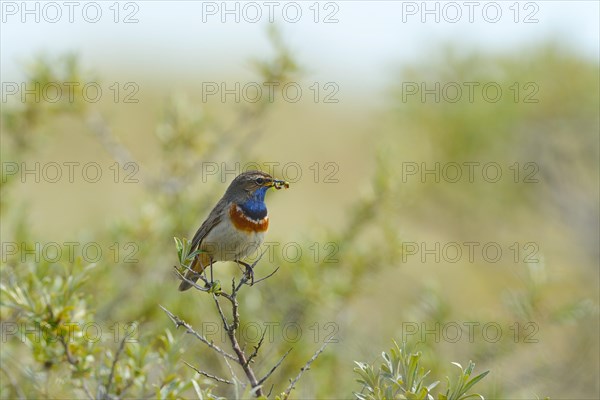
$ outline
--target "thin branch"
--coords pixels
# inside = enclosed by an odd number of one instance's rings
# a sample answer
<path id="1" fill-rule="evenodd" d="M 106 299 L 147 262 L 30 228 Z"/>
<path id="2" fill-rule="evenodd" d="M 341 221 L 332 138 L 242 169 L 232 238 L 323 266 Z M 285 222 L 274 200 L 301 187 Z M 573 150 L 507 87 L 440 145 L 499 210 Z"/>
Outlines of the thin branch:
<path id="1" fill-rule="evenodd" d="M 214 299 L 222 319 L 223 319 L 228 336 L 232 346 L 232 348 L 237 356 L 236 362 L 241 366 L 257 397 L 262 396 L 263 394 L 262 389 L 256 378 L 254 372 L 248 364 L 246 356 L 240 346 L 236 336 L 236 330 L 239 325 L 238 303 L 234 291 L 231 295 L 225 297 L 232 303 L 232 308 L 233 320 L 231 324 L 227 324 L 226 319 L 217 298 L 217 294 L 213 294 Z M 231 286 L 235 286 L 234 280 Z"/>
<path id="2" fill-rule="evenodd" d="M 64 336 L 60 335 L 59 340 L 63 347 L 65 351 L 65 355 L 70 365 L 76 366 L 78 363 L 80 361 L 75 358 L 74 358 L 69 349 L 68 343 L 65 340 Z"/>
<path id="3" fill-rule="evenodd" d="M 183 360 L 183 361 L 187 366 L 191 368 L 199 374 L 215 381 L 227 384 L 234 384 L 234 382 L 228 380 L 223 378 L 221 378 L 206 372 L 198 369 L 187 362 Z"/>
<path id="4" fill-rule="evenodd" d="M 274 384 L 272 384 L 269 391 L 267 395 L 267 397 L 268 399 L 271 395 L 272 391 L 274 387 Z"/>
<path id="5" fill-rule="evenodd" d="M 280 365 L 290 352 L 291 352 L 292 348 L 290 348 L 280 359 L 271 369 L 258 383 L 261 384 L 265 382 Z"/>
<path id="6" fill-rule="evenodd" d="M 182 274 L 181 273 L 176 266 L 173 266 L 174 269 L 178 278 L 185 282 L 189 284 L 193 287 L 199 290 L 204 292 L 208 292 L 211 288 L 209 287 L 204 286 L 204 287 L 197 284 L 196 282 L 189 279 Z M 201 278 L 204 282 L 208 284 L 204 277 L 203 277 L 199 274 L 198 278 Z M 187 270 L 191 270 L 192 269 L 186 266 Z"/>
<path id="7" fill-rule="evenodd" d="M 251 265 L 247 263 L 237 259 L 235 263 L 243 265 L 246 269 L 246 271 L 240 280 L 239 284 L 232 291 L 232 295 L 240 290 L 242 286 L 250 280 L 249 286 L 253 286 L 254 282 L 254 268 L 262 258 L 265 253 L 266 253 L 267 249 L 265 249 Z M 263 280 L 273 275 L 274 274 L 270 274 L 270 275 L 260 280 Z"/>
<path id="8" fill-rule="evenodd" d="M 90 391 L 89 390 L 87 386 L 85 381 L 82 383 L 82 387 L 89 400 L 94 400 L 94 398 Z"/>
<path id="9" fill-rule="evenodd" d="M 110 398 L 109 394 L 111 385 L 114 378 L 114 374 L 118 360 L 120 356 L 124 349 L 126 341 L 131 335 L 135 331 L 131 331 L 124 335 L 123 339 L 121 341 L 111 366 L 111 370 L 109 376 L 105 385 L 106 390 L 105 394 L 105 398 Z"/>
<path id="10" fill-rule="evenodd" d="M 236 294 L 235 293 L 232 297 L 232 313 L 233 321 L 232 325 L 233 333 L 238 329 L 240 321 L 239 310 L 239 304 L 236 297 L 235 298 Z"/>
<path id="11" fill-rule="evenodd" d="M 165 312 L 169 317 L 178 329 L 181 325 L 186 329 L 186 333 L 192 334 L 202 342 L 206 344 L 207 346 L 220 354 L 225 357 L 237 362 L 237 358 L 230 354 L 226 352 L 222 349 L 214 344 L 213 342 L 208 340 L 202 335 L 195 331 L 190 325 L 173 314 L 165 308 L 163 306 L 159 305 Z"/>
<path id="12" fill-rule="evenodd" d="M 209 282 L 205 276 L 206 268 L 203 269 L 202 273 L 199 273 L 193 270 L 190 266 L 183 264 L 183 265 L 185 269 L 194 273 L 197 278 L 202 280 L 205 284 L 206 286 L 210 286 L 208 285 L 213 281 Z M 212 259 L 211 261 L 210 267 L 212 271 Z M 197 254 L 196 258 L 198 256 Z"/>
<path id="13" fill-rule="evenodd" d="M 263 252 L 252 265 L 239 261 L 240 264 L 246 267 L 246 272 L 238 282 L 233 278 L 231 282 L 231 293 L 220 290 L 219 292 L 212 291 L 208 288 L 200 286 L 186 277 L 175 267 L 178 277 L 201 291 L 212 293 L 215 304 L 235 356 L 228 353 L 207 340 L 204 336 L 198 333 L 189 325 L 161 306 L 177 327 L 183 326 L 193 335 L 223 356 L 232 374 L 233 381 L 217 377 L 204 371 L 198 370 L 188 364 L 192 368 L 201 375 L 220 382 L 231 384 L 235 382 L 241 382 L 235 375 L 227 359 L 234 361 L 241 366 L 252 389 L 252 393 L 258 397 L 264 396 L 262 385 L 281 364 L 291 350 L 287 352 L 267 374 L 259 382 L 250 364 L 256 356 L 264 341 L 266 330 L 262 332 L 261 338 L 251 354 L 247 356 L 244 348 L 240 347 L 236 334 L 240 324 L 239 303 L 237 299 L 237 295 L 241 288 L 250 281 L 250 285 L 267 279 L 275 274 L 279 268 L 263 278 L 255 282 L 253 280 L 253 269 L 261 259 L 265 252 Z M 226 298 L 231 306 L 231 322 L 227 317 L 218 296 Z M 183 265 L 186 269 L 191 270 L 188 266 Z"/>
<path id="14" fill-rule="evenodd" d="M 250 355 L 247 360 L 247 364 L 250 364 L 252 361 L 257 355 L 260 348 L 261 347 L 264 340 L 265 335 L 267 331 L 267 328 L 265 328 L 262 333 L 261 337 L 257 345 L 255 347 L 254 345 L 254 350 Z"/>
<path id="15" fill-rule="evenodd" d="M 245 284 L 251 279 L 251 273 L 249 272 L 256 263 L 255 262 L 252 266 L 245 262 L 238 260 L 235 261 L 238 266 L 243 265 L 246 269 L 243 274 L 237 286 L 235 284 L 235 280 L 232 281 L 232 289 L 231 296 L 233 296 L 237 294 L 237 293 L 241 288 Z"/>
<path id="16" fill-rule="evenodd" d="M 273 272 L 266 276 L 258 280 L 254 281 L 253 285 L 254 284 L 258 284 L 258 283 L 263 281 L 269 278 L 275 274 L 279 269 L 279 267 L 277 267 Z"/>
<path id="17" fill-rule="evenodd" d="M 231 326 L 228 324 L 226 316 L 225 316 L 220 304 L 218 301 L 217 295 L 213 293 L 213 297 L 220 316 L 222 320 L 224 327 L 225 330 L 228 331 L 231 329 Z"/>
<path id="18" fill-rule="evenodd" d="M 224 360 L 229 370 L 234 381 L 235 381 L 241 384 L 245 385 L 237 376 L 230 363 L 228 359 L 226 358 L 224 358 Z"/>
<path id="19" fill-rule="evenodd" d="M 319 350 L 317 350 L 311 358 L 300 370 L 297 376 L 292 380 L 291 380 L 290 384 L 284 393 L 283 398 L 284 400 L 288 398 L 291 392 L 294 388 L 296 384 L 303 374 L 306 371 L 310 369 L 310 366 L 324 350 L 329 343 L 329 341 L 325 341 Z"/>

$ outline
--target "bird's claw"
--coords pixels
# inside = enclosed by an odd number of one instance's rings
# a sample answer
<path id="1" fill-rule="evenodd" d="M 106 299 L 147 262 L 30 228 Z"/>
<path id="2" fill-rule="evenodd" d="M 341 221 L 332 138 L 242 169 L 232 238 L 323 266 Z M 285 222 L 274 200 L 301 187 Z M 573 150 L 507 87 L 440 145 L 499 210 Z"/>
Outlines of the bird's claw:
<path id="1" fill-rule="evenodd" d="M 252 286 L 254 283 L 254 272 L 253 268 L 249 265 L 246 265 L 246 269 L 245 274 L 250 281 L 250 284 L 248 285 Z"/>

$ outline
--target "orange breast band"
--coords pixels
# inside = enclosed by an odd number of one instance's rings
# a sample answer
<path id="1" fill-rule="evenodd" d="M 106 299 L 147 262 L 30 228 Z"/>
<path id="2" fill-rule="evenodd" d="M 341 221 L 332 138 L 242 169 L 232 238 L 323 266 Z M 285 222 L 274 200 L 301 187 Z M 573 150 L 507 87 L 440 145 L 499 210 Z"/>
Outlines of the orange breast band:
<path id="1" fill-rule="evenodd" d="M 236 204 L 232 204 L 229 211 L 229 215 L 234 226 L 239 230 L 250 232 L 263 232 L 267 231 L 269 223 L 268 216 L 266 216 L 259 220 L 255 220 L 251 218 L 244 214 L 243 210 L 238 206 Z"/>

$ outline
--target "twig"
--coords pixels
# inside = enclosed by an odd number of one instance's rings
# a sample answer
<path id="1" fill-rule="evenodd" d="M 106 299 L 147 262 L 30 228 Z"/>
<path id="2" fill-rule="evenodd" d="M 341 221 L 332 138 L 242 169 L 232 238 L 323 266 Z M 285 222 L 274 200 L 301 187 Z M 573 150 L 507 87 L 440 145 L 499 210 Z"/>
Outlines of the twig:
<path id="1" fill-rule="evenodd" d="M 60 335 L 59 338 L 60 343 L 62 344 L 65 351 L 65 353 L 67 360 L 71 365 L 76 366 L 79 362 L 80 361 L 75 358 L 74 358 L 69 349 L 68 343 L 65 340 L 64 336 Z"/>
<path id="2" fill-rule="evenodd" d="M 238 329 L 239 325 L 240 316 L 239 315 L 239 304 L 236 297 L 237 293 L 230 298 L 234 301 L 232 301 L 232 311 L 233 321 L 232 328 L 234 334 L 236 329 Z"/>
<path id="3" fill-rule="evenodd" d="M 251 280 L 250 274 L 247 272 L 255 265 L 258 260 L 251 266 L 251 265 L 242 261 L 238 260 L 235 261 L 239 268 L 239 265 L 243 265 L 246 269 L 243 274 L 242 277 L 239 282 L 238 285 L 235 285 L 235 280 L 232 281 L 232 291 L 230 295 L 230 296 L 234 296 L 240 290 L 243 285 L 247 283 L 250 278 Z"/>
<path id="4" fill-rule="evenodd" d="M 218 301 L 217 296 L 216 294 L 213 294 L 213 298 L 214 298 L 217 309 L 223 323 L 224 327 L 225 330 L 228 331 L 232 328 L 230 326 L 228 323 L 226 316 L 225 316 L 220 304 Z"/>
<path id="5" fill-rule="evenodd" d="M 212 341 L 208 341 L 205 337 L 194 330 L 190 325 L 183 321 L 178 317 L 173 314 L 161 305 L 159 305 L 165 312 L 176 326 L 176 328 L 182 326 L 186 329 L 186 333 L 192 334 L 202 342 L 206 344 L 207 346 L 220 354 L 225 357 L 237 362 L 237 358 L 230 354 L 226 352 L 222 349 L 214 344 Z"/>
<path id="6" fill-rule="evenodd" d="M 120 356 L 124 349 L 126 341 L 131 335 L 134 331 L 126 333 L 120 343 L 119 347 L 116 353 L 113 361 L 111 366 L 111 370 L 109 376 L 105 385 L 105 398 L 109 398 L 110 387 L 114 378 L 114 374 L 117 362 Z"/>
<path id="7" fill-rule="evenodd" d="M 94 398 L 90 391 L 89 390 L 87 386 L 85 381 L 82 383 L 82 387 L 89 400 L 94 400 Z"/>
<path id="8" fill-rule="evenodd" d="M 161 306 L 177 327 L 184 326 L 188 333 L 192 334 L 219 354 L 223 355 L 232 375 L 233 381 L 217 377 L 204 371 L 199 370 L 186 363 L 200 374 L 216 381 L 231 384 L 238 382 L 242 383 L 235 375 L 227 360 L 231 360 L 240 365 L 252 389 L 251 391 L 257 398 L 264 395 L 262 385 L 281 364 L 291 350 L 287 352 L 265 376 L 259 381 L 250 365 L 256 356 L 264 341 L 266 330 L 262 332 L 261 339 L 248 357 L 245 352 L 245 345 L 243 349 L 235 335 L 240 325 L 239 303 L 237 297 L 238 293 L 244 285 L 251 281 L 250 285 L 266 280 L 277 272 L 278 268 L 268 275 L 255 282 L 253 280 L 253 269 L 265 253 L 263 252 L 252 265 L 240 261 L 239 264 L 246 266 L 246 271 L 237 284 L 235 278 L 231 279 L 231 293 L 220 290 L 216 292 L 208 288 L 200 286 L 186 277 L 175 267 L 178 277 L 201 291 L 212 293 L 214 302 L 235 355 L 230 354 L 207 340 L 204 336 L 196 332 L 191 326 L 180 319 L 165 308 Z M 229 320 L 218 297 L 226 298 L 231 306 L 231 316 Z M 184 265 L 186 269 L 191 270 L 190 268 Z"/>
<path id="9" fill-rule="evenodd" d="M 229 370 L 234 381 L 235 382 L 242 383 L 240 379 L 236 376 L 235 372 L 232 367 L 228 359 L 226 358 L 224 358 L 224 360 Z"/>
<path id="10" fill-rule="evenodd" d="M 291 392 L 294 388 L 296 384 L 306 370 L 310 369 L 310 366 L 324 350 L 330 341 L 325 341 L 319 350 L 317 350 L 311 358 L 300 370 L 297 376 L 291 381 L 289 386 L 285 391 L 282 397 L 284 400 L 288 398 Z"/>
<path id="11" fill-rule="evenodd" d="M 254 281 L 253 285 L 254 284 L 258 284 L 258 283 L 263 281 L 269 278 L 275 274 L 279 269 L 279 267 L 277 267 L 273 272 L 266 276 L 258 280 Z"/>
<path id="12" fill-rule="evenodd" d="M 280 365 L 290 352 L 291 352 L 292 348 L 290 348 L 280 359 L 271 369 L 258 383 L 261 384 L 265 382 Z"/>
<path id="13" fill-rule="evenodd" d="M 240 260 L 236 260 L 236 263 L 240 264 L 246 267 L 247 271 L 250 271 L 250 274 L 245 273 L 240 280 L 238 285 L 232 289 L 232 295 L 240 290 L 242 286 L 250 280 L 251 282 L 249 286 L 253 286 L 253 284 L 266 279 L 272 276 L 278 269 L 278 268 L 272 273 L 256 282 L 254 281 L 253 274 L 254 268 L 261 259 L 267 250 L 266 248 L 251 265 Z"/>
<path id="14" fill-rule="evenodd" d="M 236 292 L 233 290 L 233 294 L 224 296 L 232 303 L 232 310 L 233 320 L 231 324 L 228 324 L 217 298 L 217 294 L 212 294 L 220 314 L 233 349 L 237 357 L 236 361 L 242 368 L 251 386 L 255 391 L 255 395 L 258 397 L 263 395 L 262 389 L 256 378 L 254 372 L 248 364 L 246 356 L 240 346 L 235 334 L 236 334 L 236 330 L 239 325 L 238 303 L 235 296 Z M 235 287 L 235 281 L 233 281 L 231 286 Z"/>
<path id="15" fill-rule="evenodd" d="M 213 282 L 212 277 L 210 282 L 206 279 L 205 273 L 207 268 L 203 269 L 202 273 L 199 273 L 193 270 L 190 266 L 183 264 L 186 270 L 193 272 L 197 278 L 202 280 L 205 284 L 207 286 L 211 283 Z M 211 268 L 211 275 L 212 273 L 212 268 L 213 264 L 211 259 L 210 270 Z M 195 256 L 198 257 L 198 256 L 199 255 Z"/>
<path id="16" fill-rule="evenodd" d="M 189 284 L 193 287 L 201 291 L 207 292 L 211 289 L 208 287 L 204 287 L 199 285 L 194 281 L 191 280 L 187 278 L 182 274 L 181 273 L 175 265 L 174 269 L 179 278 Z M 205 283 L 208 283 L 205 278 L 198 274 L 199 276 L 198 277 L 202 279 Z M 187 269 L 190 270 L 192 269 L 186 266 Z"/>
<path id="17" fill-rule="evenodd" d="M 257 355 L 260 348 L 261 347 L 264 340 L 265 335 L 267 331 L 267 328 L 265 328 L 257 345 L 255 347 L 254 345 L 254 350 L 250 355 L 248 358 L 247 362 L 249 365 L 252 361 Z"/>
<path id="18" fill-rule="evenodd" d="M 228 380 L 223 378 L 221 378 L 206 372 L 198 369 L 187 362 L 183 360 L 183 361 L 187 366 L 191 368 L 199 374 L 215 381 L 227 384 L 233 384 L 234 382 Z"/>

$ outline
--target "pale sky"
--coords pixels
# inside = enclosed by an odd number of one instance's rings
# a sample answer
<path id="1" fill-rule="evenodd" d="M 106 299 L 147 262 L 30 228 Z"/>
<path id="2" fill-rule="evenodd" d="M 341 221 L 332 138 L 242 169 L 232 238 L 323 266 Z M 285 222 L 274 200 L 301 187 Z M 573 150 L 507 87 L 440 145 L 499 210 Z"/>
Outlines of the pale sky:
<path id="1" fill-rule="evenodd" d="M 352 82 L 353 88 L 360 91 L 369 88 L 380 90 L 392 68 L 421 54 L 423 50 L 439 43 L 451 42 L 465 49 L 476 48 L 486 51 L 509 49 L 547 39 L 561 39 L 574 49 L 591 58 L 599 59 L 599 1 L 478 2 L 428 2 L 424 8 L 424 2 L 376 1 L 299 2 L 228 2 L 225 11 L 221 2 L 171 1 L 149 1 L 119 2 L 118 11 L 114 1 L 83 2 L 28 2 L 28 13 L 19 1 L 2 1 L 1 64 L 3 82 L 21 78 L 20 63 L 39 53 L 56 54 L 77 50 L 86 66 L 110 75 L 119 71 L 161 77 L 171 74 L 179 77 L 191 75 L 200 70 L 218 74 L 247 72 L 247 60 L 270 51 L 265 33 L 270 17 L 280 26 L 286 40 L 299 58 L 305 62 L 312 79 Z M 123 23 L 127 17 L 134 23 Z"/>

